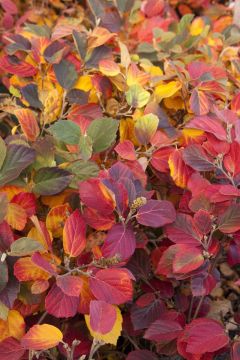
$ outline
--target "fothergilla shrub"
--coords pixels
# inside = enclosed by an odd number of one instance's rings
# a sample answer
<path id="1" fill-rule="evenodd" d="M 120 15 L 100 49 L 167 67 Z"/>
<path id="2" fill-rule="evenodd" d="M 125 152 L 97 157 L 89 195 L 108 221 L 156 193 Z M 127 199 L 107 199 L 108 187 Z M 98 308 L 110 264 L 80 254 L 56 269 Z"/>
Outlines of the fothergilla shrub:
<path id="1" fill-rule="evenodd" d="M 0 0 L 0 73 L 1 77 L 0 116 L 0 360 L 41 359 L 94 360 L 136 360 L 179 359 L 196 360 L 240 360 L 240 46 L 240 31 L 237 14 L 239 4 L 206 0 L 184 1 L 145 0 L 29 1 Z"/>

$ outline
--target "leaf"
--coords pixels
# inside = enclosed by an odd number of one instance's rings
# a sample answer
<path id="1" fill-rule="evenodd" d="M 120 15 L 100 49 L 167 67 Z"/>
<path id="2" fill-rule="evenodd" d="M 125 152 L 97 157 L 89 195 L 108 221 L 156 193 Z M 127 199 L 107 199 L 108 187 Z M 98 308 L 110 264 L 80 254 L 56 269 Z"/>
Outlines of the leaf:
<path id="1" fill-rule="evenodd" d="M 63 56 L 67 49 L 65 45 L 64 47 L 64 44 L 57 40 L 52 42 L 45 48 L 43 55 L 45 60 L 49 63 L 54 64 L 59 63 L 62 59 Z"/>
<path id="2" fill-rule="evenodd" d="M 176 273 L 181 273 L 183 274 L 188 273 L 200 267 L 204 262 L 204 258 L 202 254 L 202 251 L 198 248 L 184 244 L 181 244 L 181 252 L 178 252 L 175 256 L 173 263 L 173 272 Z"/>
<path id="3" fill-rule="evenodd" d="M 115 224 L 108 233 L 101 250 L 104 257 L 108 258 L 109 257 L 119 256 L 120 260 L 125 260 L 129 258 L 134 253 L 136 246 L 136 241 L 134 233 L 131 227 L 120 224 Z"/>
<path id="4" fill-rule="evenodd" d="M 195 170 L 200 171 L 210 171 L 214 170 L 214 164 L 213 166 L 214 159 L 211 159 L 205 152 L 201 145 L 197 144 L 193 144 L 188 146 L 183 150 L 183 159 L 186 164 L 191 167 Z"/>
<path id="5" fill-rule="evenodd" d="M 7 320 L 9 312 L 9 308 L 2 302 L 0 300 L 0 319 L 4 320 L 5 321 Z M 0 287 L 0 292 L 2 291 Z M 0 282 L 0 286 L 1 288 L 1 284 Z M 0 267 L 1 269 L 1 265 Z"/>
<path id="6" fill-rule="evenodd" d="M 62 340 L 63 339 L 63 335 L 61 331 L 56 327 L 48 324 L 43 324 L 39 325 L 33 325 L 30 329 L 23 337 L 21 340 L 21 345 L 26 348 L 28 349 L 37 350 L 46 350 L 53 347 L 57 346 Z"/>
<path id="7" fill-rule="evenodd" d="M 5 158 L 6 156 L 7 150 L 7 146 L 6 148 L 5 142 L 2 138 L 1 136 L 0 139 L 0 170 L 2 166 Z"/>
<path id="8" fill-rule="evenodd" d="M 53 64 L 53 68 L 57 79 L 60 85 L 65 89 L 71 89 L 75 83 L 77 79 L 78 76 L 74 66 L 70 61 L 66 60 L 62 60 L 57 64 Z"/>
<path id="9" fill-rule="evenodd" d="M 47 213 L 46 222 L 47 229 L 51 232 L 54 237 L 60 237 L 62 236 L 63 226 L 69 215 L 71 210 L 68 204 L 62 204 L 64 205 L 59 205 L 52 207 L 48 214 Z"/>
<path id="10" fill-rule="evenodd" d="M 92 208 L 98 211 L 99 213 L 108 215 L 112 213 L 115 208 L 116 204 L 112 194 L 106 186 L 98 179 L 90 179 L 79 184 L 79 192 L 81 201 L 88 207 Z"/>
<path id="11" fill-rule="evenodd" d="M 14 111 L 14 113 L 18 120 L 20 124 L 22 130 L 28 141 L 35 141 L 39 135 L 40 134 L 40 130 L 37 121 L 36 117 L 33 111 L 29 109 L 18 109 Z"/>
<path id="12" fill-rule="evenodd" d="M 76 209 L 67 219 L 64 226 L 63 231 L 63 244 L 64 252 L 71 257 L 76 257 L 80 255 L 85 248 L 86 244 L 86 225 L 78 209 Z"/>
<path id="13" fill-rule="evenodd" d="M 155 89 L 155 94 L 154 92 L 157 101 L 160 102 L 162 99 L 171 97 L 172 96 L 179 90 L 180 90 L 182 86 L 180 82 L 178 81 L 171 81 L 170 83 L 158 85 Z"/>
<path id="14" fill-rule="evenodd" d="M 84 60 L 86 55 L 87 49 L 87 37 L 85 33 L 83 32 L 78 32 L 75 30 L 73 30 L 72 34 L 75 45 L 78 52 L 82 60 Z"/>
<path id="15" fill-rule="evenodd" d="M 223 326 L 215 320 L 204 318 L 199 318 L 201 319 L 196 319 L 186 326 L 183 333 L 183 342 L 187 342 L 186 350 L 188 353 L 195 354 L 204 354 L 210 352 L 214 352 L 224 347 L 229 343 L 229 339 L 224 330 Z M 181 336 L 178 340 L 181 341 Z"/>
<path id="16" fill-rule="evenodd" d="M 170 174 L 174 181 L 176 185 L 182 188 L 185 188 L 189 179 L 193 172 L 193 171 L 188 165 L 187 166 L 183 160 L 183 151 L 178 149 L 176 149 L 170 154 L 168 162 L 170 170 Z"/>
<path id="17" fill-rule="evenodd" d="M 118 307 L 113 305 L 108 304 L 104 301 L 100 301 L 92 300 L 90 303 L 90 314 L 85 316 L 85 320 L 88 328 L 93 338 L 99 341 L 103 341 L 105 343 L 116 345 L 122 329 L 122 321 L 123 321 L 121 313 Z"/>
<path id="18" fill-rule="evenodd" d="M 61 289 L 61 288 L 54 284 L 51 288 L 47 295 L 45 299 L 45 308 L 48 313 L 58 318 L 67 318 L 72 317 L 76 315 L 79 303 L 79 297 L 77 296 L 69 296 L 64 293 Z"/>
<path id="19" fill-rule="evenodd" d="M 140 207 L 136 215 L 136 218 L 139 223 L 146 226 L 156 227 L 160 227 L 171 223 L 175 221 L 176 217 L 176 212 L 174 207 L 171 202 L 163 200 L 149 200 L 146 204 Z"/>
<path id="20" fill-rule="evenodd" d="M 27 222 L 27 214 L 25 210 L 22 206 L 12 202 L 8 204 L 7 210 L 7 214 L 5 219 L 12 228 L 18 230 L 23 230 Z"/>
<path id="21" fill-rule="evenodd" d="M 198 229 L 195 224 L 193 219 L 190 215 L 178 213 L 176 219 L 176 221 L 172 224 L 167 226 L 166 229 L 166 234 L 169 239 L 175 243 L 180 244 L 187 244 L 192 245 L 199 246 L 202 238 L 202 234 Z"/>
<path id="22" fill-rule="evenodd" d="M 5 72 L 16 75 L 22 77 L 29 77 L 33 76 L 38 72 L 37 68 L 30 64 L 26 62 L 20 60 L 14 56 L 6 56 L 6 55 L 0 58 L 0 69 L 1 69 Z"/>
<path id="23" fill-rule="evenodd" d="M 158 127 L 159 121 L 158 117 L 155 115 L 150 113 L 150 114 L 145 115 L 137 119 L 134 129 L 136 137 L 140 144 L 146 145 L 150 143 L 151 138 L 156 132 Z"/>
<path id="24" fill-rule="evenodd" d="M 154 321 L 146 331 L 144 335 L 145 340 L 146 339 L 151 340 L 158 342 L 163 341 L 170 341 L 176 339 L 178 336 L 182 331 L 182 327 L 177 321 L 171 320 L 170 319 L 166 320 L 159 319 L 155 321 Z"/>
<path id="25" fill-rule="evenodd" d="M 217 223 L 218 225 L 218 229 L 222 232 L 227 234 L 236 232 L 236 231 L 240 230 L 240 204 L 231 204 L 227 209 L 218 219 Z"/>
<path id="26" fill-rule="evenodd" d="M 16 240 L 12 243 L 10 247 L 10 251 L 8 254 L 8 255 L 13 256 L 24 256 L 32 254 L 37 251 L 43 251 L 44 249 L 43 245 L 37 241 L 33 239 L 25 237 L 23 237 Z"/>
<path id="27" fill-rule="evenodd" d="M 8 267 L 6 261 L 0 261 L 0 292 L 5 288 L 8 282 Z M 0 255 L 2 255 L 1 252 Z"/>
<path id="28" fill-rule="evenodd" d="M 57 277 L 56 283 L 58 287 L 60 287 L 64 294 L 71 296 L 79 296 L 81 292 L 83 286 L 83 282 L 81 278 L 78 276 L 74 276 L 70 275 L 66 276 L 62 275 L 64 276 Z"/>
<path id="29" fill-rule="evenodd" d="M 158 360 L 158 358 L 156 354 L 148 350 L 136 350 L 132 351 L 127 355 L 126 360 Z"/>
<path id="30" fill-rule="evenodd" d="M 20 145 L 9 145 L 7 149 L 7 154 L 5 158 L 4 162 L 0 171 L 0 186 L 2 186 L 11 181 L 17 178 L 23 170 L 33 162 L 35 158 L 35 153 L 34 149 L 32 149 L 26 146 Z"/>
<path id="31" fill-rule="evenodd" d="M 8 207 L 8 201 L 7 194 L 5 193 L 0 193 L 0 223 L 2 223 L 2 222 L 6 216 L 7 215 Z"/>
<path id="32" fill-rule="evenodd" d="M 134 146 L 132 142 L 128 140 L 124 140 L 124 141 L 119 143 L 114 149 L 118 154 L 120 156 L 124 159 L 132 161 L 136 160 L 136 155 Z"/>
<path id="33" fill-rule="evenodd" d="M 76 124 L 73 122 L 69 120 L 59 120 L 56 122 L 48 128 L 48 130 L 56 139 L 65 143 L 66 144 L 74 145 L 79 143 L 80 137 L 80 127 Z"/>
<path id="34" fill-rule="evenodd" d="M 197 116 L 192 119 L 186 126 L 186 128 L 190 128 L 202 130 L 208 133 L 210 133 L 214 135 L 217 139 L 222 140 L 226 140 L 227 136 L 226 131 L 221 124 L 221 123 L 218 119 L 205 115 L 201 115 L 203 116 Z"/>
<path id="35" fill-rule="evenodd" d="M 39 170 L 38 171 L 34 177 L 34 182 L 33 191 L 38 194 L 41 195 L 53 195 L 59 193 L 66 188 L 69 184 L 72 178 L 72 176 L 68 171 L 61 169 L 57 167 L 44 167 Z"/>
<path id="36" fill-rule="evenodd" d="M 83 160 L 86 161 L 90 159 L 92 155 L 93 149 L 92 150 L 93 143 L 92 139 L 86 134 L 80 137 L 79 146 L 80 153 Z"/>
<path id="37" fill-rule="evenodd" d="M 20 344 L 17 340 L 12 337 L 9 337 L 0 342 L 0 356 L 1 360 L 20 360 L 24 354 L 25 352 L 25 350 Z"/>
<path id="38" fill-rule="evenodd" d="M 42 269 L 38 266 L 34 264 L 30 257 L 22 257 L 15 262 L 14 267 L 14 274 L 16 278 L 20 281 L 27 281 L 44 280 L 48 280 L 51 276 L 50 274 Z"/>
<path id="39" fill-rule="evenodd" d="M 99 62 L 99 69 L 103 75 L 110 77 L 113 76 L 117 76 L 120 72 L 120 68 L 118 64 L 114 61 L 109 59 L 101 59 Z"/>
<path id="40" fill-rule="evenodd" d="M 192 92 L 190 99 L 190 109 L 197 115 L 205 115 L 209 112 L 210 108 L 210 106 L 208 98 L 205 92 L 201 91 L 197 89 L 193 89 Z"/>
<path id="41" fill-rule="evenodd" d="M 72 162 L 68 167 L 67 165 L 66 169 L 74 175 L 71 181 L 70 186 L 76 188 L 78 188 L 80 182 L 87 180 L 91 178 L 97 177 L 97 176 L 99 172 L 99 168 L 97 164 L 95 162 L 91 161 L 85 161 L 80 160 Z"/>
<path id="42" fill-rule="evenodd" d="M 231 355 L 231 360 L 238 360 L 240 356 L 240 341 L 236 341 L 232 344 Z M 0 346 L 1 348 L 1 343 Z"/>
<path id="43" fill-rule="evenodd" d="M 150 98 L 150 93 L 147 91 L 141 86 L 137 84 L 130 86 L 128 91 L 126 93 L 126 98 L 128 105 L 129 105 L 135 108 L 141 108 L 147 104 Z"/>
<path id="44" fill-rule="evenodd" d="M 102 119 L 97 119 L 92 121 L 87 130 L 87 135 L 92 139 L 93 143 L 93 151 L 96 152 L 101 152 L 109 148 L 116 138 L 116 134 L 118 129 L 119 123 L 118 121 L 111 118 L 100 118 Z"/>
<path id="45" fill-rule="evenodd" d="M 94 296 L 99 300 L 105 301 L 105 302 L 118 305 L 126 302 L 132 300 L 133 290 L 131 278 L 128 271 L 123 269 L 111 269 L 106 269 L 98 271 L 95 276 L 90 278 L 90 288 Z"/>
<path id="46" fill-rule="evenodd" d="M 39 100 L 38 89 L 36 84 L 32 83 L 30 83 L 20 89 L 21 92 L 26 101 L 30 104 L 30 106 L 41 110 L 43 109 L 43 105 L 41 101 Z"/>

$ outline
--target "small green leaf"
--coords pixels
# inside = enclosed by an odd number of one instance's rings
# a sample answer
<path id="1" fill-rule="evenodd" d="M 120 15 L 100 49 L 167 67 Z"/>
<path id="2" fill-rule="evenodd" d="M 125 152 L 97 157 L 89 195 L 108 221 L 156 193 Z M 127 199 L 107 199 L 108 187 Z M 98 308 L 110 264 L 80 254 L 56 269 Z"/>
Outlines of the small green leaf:
<path id="1" fill-rule="evenodd" d="M 10 251 L 8 254 L 10 256 L 23 256 L 30 255 L 37 251 L 43 251 L 44 249 L 43 245 L 39 242 L 33 239 L 25 237 L 23 237 L 18 239 L 11 244 Z"/>
<path id="2" fill-rule="evenodd" d="M 8 201 L 7 195 L 4 191 L 3 193 L 0 193 L 0 224 L 3 221 L 7 213 Z"/>
<path id="3" fill-rule="evenodd" d="M 68 89 L 72 88 L 76 81 L 78 76 L 74 66 L 70 61 L 65 60 L 61 60 L 58 64 L 54 64 L 53 67 L 56 77 L 59 83 L 64 89 Z"/>
<path id="4" fill-rule="evenodd" d="M 9 309 L 1 300 L 0 302 L 0 319 L 4 320 L 5 321 L 6 321 L 8 317 Z"/>
<path id="5" fill-rule="evenodd" d="M 150 98 L 150 93 L 144 89 L 144 88 L 137 84 L 129 87 L 129 89 L 126 93 L 126 97 L 127 103 L 131 106 L 135 108 L 141 108 L 147 104 Z"/>
<path id="6" fill-rule="evenodd" d="M 69 120 L 59 120 L 51 126 L 49 127 L 48 131 L 58 140 L 63 142 L 67 144 L 74 145 L 79 143 L 80 137 L 80 129 L 78 125 L 73 122 Z"/>
<path id="7" fill-rule="evenodd" d="M 68 171 L 55 167 L 44 167 L 46 168 L 41 168 L 36 174 L 33 180 L 35 184 L 32 191 L 40 195 L 54 195 L 61 192 L 63 190 L 68 186 L 72 178 L 72 176 Z"/>
<path id="8" fill-rule="evenodd" d="M 0 137 L 0 168 L 2 167 L 4 160 L 5 159 L 7 150 L 4 140 Z"/>
<path id="9" fill-rule="evenodd" d="M 93 143 L 91 138 L 86 134 L 80 137 L 79 147 L 80 149 L 80 153 L 83 160 L 86 161 L 90 159 L 92 155 L 92 147 Z"/>
<path id="10" fill-rule="evenodd" d="M 0 292 L 6 287 L 8 280 L 8 269 L 6 261 L 1 261 L 1 259 L 2 253 L 0 253 Z"/>
<path id="11" fill-rule="evenodd" d="M 110 118 L 100 118 L 102 119 L 97 119 L 91 122 L 89 126 L 87 131 L 87 135 L 92 139 L 93 143 L 93 151 L 96 153 L 101 152 L 109 148 L 115 140 L 116 138 L 116 134 L 118 129 L 119 123 L 117 120 Z"/>
<path id="12" fill-rule="evenodd" d="M 78 188 L 78 182 L 83 181 L 93 177 L 97 176 L 99 172 L 99 168 L 95 162 L 89 161 L 85 162 L 85 161 L 80 160 L 74 162 L 66 168 L 74 175 L 71 182 L 70 186 L 74 188 Z"/>

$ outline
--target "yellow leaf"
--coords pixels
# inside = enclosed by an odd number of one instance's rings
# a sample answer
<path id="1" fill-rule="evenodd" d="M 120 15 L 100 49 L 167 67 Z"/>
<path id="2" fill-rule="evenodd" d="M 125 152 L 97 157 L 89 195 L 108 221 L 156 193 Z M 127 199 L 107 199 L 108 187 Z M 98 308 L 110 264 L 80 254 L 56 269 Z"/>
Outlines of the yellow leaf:
<path id="1" fill-rule="evenodd" d="M 91 77 L 88 75 L 82 75 L 84 76 L 80 76 L 74 86 L 74 88 L 85 91 L 86 92 L 90 91 L 91 90 L 93 86 L 92 84 Z"/>
<path id="2" fill-rule="evenodd" d="M 162 99 L 170 97 L 174 95 L 182 86 L 180 82 L 178 81 L 171 81 L 170 83 L 158 85 L 155 89 L 155 96 L 157 100 L 157 101 L 161 101 Z"/>
<path id="3" fill-rule="evenodd" d="M 157 116 L 153 114 L 147 114 L 143 116 L 139 118 L 138 118 L 135 124 L 135 134 L 138 140 L 141 144 L 146 145 L 150 142 L 151 137 L 154 135 L 157 130 L 159 120 Z"/>
<path id="4" fill-rule="evenodd" d="M 14 310 L 9 310 L 7 320 L 4 320 L 0 319 L 0 341 L 3 341 L 5 338 L 12 337 L 19 340 L 21 339 L 25 332 L 25 324 L 24 319 L 20 313 L 18 311 Z"/>
<path id="5" fill-rule="evenodd" d="M 130 86 L 128 91 L 126 93 L 126 98 L 128 105 L 129 105 L 135 108 L 141 108 L 147 104 L 150 98 L 151 94 L 147 91 L 141 86 L 137 84 Z"/>
<path id="6" fill-rule="evenodd" d="M 90 315 L 85 315 L 85 320 L 92 337 L 96 339 L 96 340 L 103 341 L 104 343 L 116 345 L 122 330 L 122 321 L 123 321 L 121 313 L 118 307 L 114 305 L 110 305 L 115 309 L 116 313 L 116 319 L 111 331 L 103 334 L 103 333 L 97 331 L 93 331 L 93 330 L 90 324 Z"/>
<path id="7" fill-rule="evenodd" d="M 190 29 L 190 34 L 193 36 L 197 36 L 201 34 L 203 30 L 205 25 L 204 21 L 202 17 L 199 17 L 195 18 L 191 24 Z"/>
<path id="8" fill-rule="evenodd" d="M 46 350 L 50 348 L 52 348 L 59 344 L 62 340 L 63 339 L 63 335 L 61 331 L 56 327 L 48 324 L 44 324 L 40 325 L 35 325 L 32 327 L 30 329 L 21 340 L 21 345 L 26 348 L 34 350 Z"/>
<path id="9" fill-rule="evenodd" d="M 121 119 L 120 121 L 120 125 L 119 129 L 120 133 L 120 141 L 122 142 L 125 140 L 130 140 L 136 146 L 140 145 L 136 137 L 134 129 L 135 122 L 132 118 L 128 118 L 126 119 Z"/>

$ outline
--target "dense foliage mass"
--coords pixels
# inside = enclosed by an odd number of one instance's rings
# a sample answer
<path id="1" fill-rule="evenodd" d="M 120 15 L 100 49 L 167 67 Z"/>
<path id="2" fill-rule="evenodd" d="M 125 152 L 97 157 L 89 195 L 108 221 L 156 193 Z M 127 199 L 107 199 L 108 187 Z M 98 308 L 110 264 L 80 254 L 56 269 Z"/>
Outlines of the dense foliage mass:
<path id="1" fill-rule="evenodd" d="M 153 360 L 164 359 L 209 360 L 220 359 L 240 360 L 240 271 L 240 61 L 239 56 L 240 28 L 232 22 L 232 8 L 222 3 L 199 0 L 185 2 L 157 0 L 97 0 L 77 1 L 52 0 L 39 2 L 0 0 L 1 47 L 0 62 L 1 87 L 0 144 L 0 360 L 39 359 Z"/>

